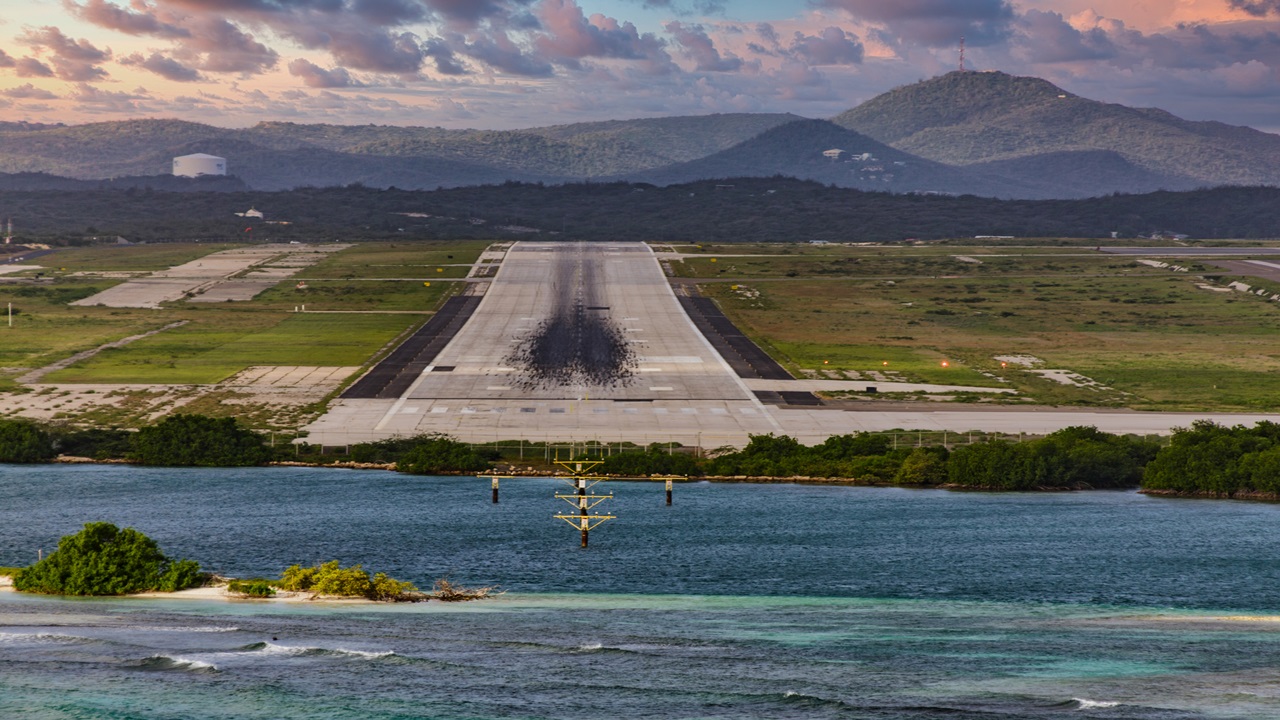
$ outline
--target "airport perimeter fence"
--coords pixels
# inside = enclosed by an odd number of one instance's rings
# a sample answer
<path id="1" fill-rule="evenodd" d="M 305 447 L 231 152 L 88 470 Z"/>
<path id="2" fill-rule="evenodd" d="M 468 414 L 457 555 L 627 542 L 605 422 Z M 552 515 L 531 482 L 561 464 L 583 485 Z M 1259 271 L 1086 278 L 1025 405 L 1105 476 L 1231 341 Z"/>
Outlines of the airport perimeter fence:
<path id="1" fill-rule="evenodd" d="M 672 453 L 688 453 L 701 458 L 743 448 L 750 439 L 746 434 L 697 434 L 637 436 L 630 435 L 624 439 L 597 437 L 587 439 L 566 437 L 560 434 L 519 438 L 495 434 L 469 433 L 452 438 L 473 448 L 495 450 L 507 458 L 550 461 L 556 458 L 582 455 L 607 456 L 623 452 L 654 448 Z M 970 444 L 997 441 L 1021 441 L 1039 438 L 1042 434 L 988 432 L 982 431 L 960 432 L 945 430 L 897 430 L 866 433 L 885 437 L 894 449 L 933 446 L 942 446 L 949 449 Z M 353 435 L 340 444 L 333 442 L 335 433 L 327 433 L 326 443 L 307 443 L 305 437 L 298 442 L 325 455 L 349 455 L 352 447 L 373 440 Z M 819 445 L 831 434 L 791 435 L 803 445 Z"/>

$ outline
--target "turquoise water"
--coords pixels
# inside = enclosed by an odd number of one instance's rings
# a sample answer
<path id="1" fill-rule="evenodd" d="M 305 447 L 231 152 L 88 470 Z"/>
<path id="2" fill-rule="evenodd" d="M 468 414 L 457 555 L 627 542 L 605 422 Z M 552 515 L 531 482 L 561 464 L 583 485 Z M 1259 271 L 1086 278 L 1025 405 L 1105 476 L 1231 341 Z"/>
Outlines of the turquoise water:
<path id="1" fill-rule="evenodd" d="M 87 520 L 107 520 L 147 531 L 169 554 L 193 557 L 209 569 L 238 576 L 276 574 L 287 564 L 340 558 L 425 584 L 444 574 L 465 585 L 500 584 L 508 594 L 480 603 L 379 606 L 106 599 L 72 600 L 0 594 L 0 717 L 63 718 L 743 718 L 1280 718 L 1280 619 L 1278 505 L 1155 499 L 1121 492 L 997 495 L 880 489 L 694 484 L 676 486 L 674 507 L 665 507 L 660 484 L 610 483 L 618 519 L 593 533 L 590 550 L 579 549 L 575 530 L 555 519 L 554 480 L 506 481 L 500 506 L 491 505 L 487 481 L 294 468 L 215 471 L 114 467 L 0 466 L 0 565 L 24 565 Z"/>

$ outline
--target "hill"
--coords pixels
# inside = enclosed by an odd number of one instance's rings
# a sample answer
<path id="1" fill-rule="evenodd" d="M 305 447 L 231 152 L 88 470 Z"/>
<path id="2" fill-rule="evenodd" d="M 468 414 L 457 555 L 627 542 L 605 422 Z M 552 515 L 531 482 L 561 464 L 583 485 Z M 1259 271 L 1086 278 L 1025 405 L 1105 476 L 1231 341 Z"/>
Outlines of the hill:
<path id="1" fill-rule="evenodd" d="M 168 172 L 174 156 L 200 151 L 228 158 L 229 168 L 253 188 L 268 190 L 310 185 L 343 185 L 357 182 L 378 187 L 396 186 L 418 189 L 501 182 L 509 180 L 557 182 L 640 171 L 691 159 L 729 147 L 769 128 L 796 119 L 790 115 L 739 114 L 616 121 L 510 131 L 451 130 L 421 127 L 306 125 L 264 122 L 248 129 L 228 129 L 175 120 L 138 120 L 69 126 L 0 124 L 0 173 L 36 172 L 86 180 L 126 176 L 149 176 Z"/>
<path id="2" fill-rule="evenodd" d="M 1136 166 L 1116 152 L 1107 150 L 1080 150 L 1053 152 L 1004 160 L 998 160 L 968 165 L 964 169 L 1018 183 L 1027 188 L 1039 188 L 1050 193 L 1040 197 L 1091 197 L 1110 192 L 1119 191 L 1145 193 L 1160 190 L 1191 190 L 1204 185 L 1189 179 L 1160 174 Z"/>
<path id="3" fill-rule="evenodd" d="M 1169 188 L 1191 185 L 1232 185 L 1280 184 L 1280 136 L 1214 122 L 1190 122 L 1158 109 L 1138 109 L 1086 99 L 1067 92 L 1042 79 L 1013 76 L 998 72 L 955 72 L 893 90 L 833 118 L 833 122 L 903 150 L 934 161 L 961 166 L 1070 152 L 1107 150 L 1148 175 L 1130 178 L 1137 186 L 1095 186 L 1100 192 L 1145 190 L 1143 183 L 1152 179 Z"/>
<path id="4" fill-rule="evenodd" d="M 994 172 L 975 173 L 920 158 L 829 122 L 820 120 L 798 120 L 768 130 L 756 137 L 704 158 L 627 176 L 629 180 L 665 185 L 720 178 L 783 176 L 816 181 L 841 187 L 894 192 L 932 192 L 948 194 L 975 194 L 1004 197 L 1054 197 L 1053 190 L 1007 181 Z M 833 150 L 841 152 L 833 158 L 823 153 Z"/>

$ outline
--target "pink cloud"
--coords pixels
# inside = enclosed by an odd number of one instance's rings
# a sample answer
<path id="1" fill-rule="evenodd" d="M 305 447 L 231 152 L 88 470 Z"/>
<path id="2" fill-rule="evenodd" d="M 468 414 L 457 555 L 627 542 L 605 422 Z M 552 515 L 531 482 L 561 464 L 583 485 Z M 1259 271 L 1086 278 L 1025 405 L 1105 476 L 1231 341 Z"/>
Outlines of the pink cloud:
<path id="1" fill-rule="evenodd" d="M 139 67 L 173 81 L 182 82 L 196 82 L 204 79 L 200 72 L 173 59 L 154 52 L 145 57 L 140 53 L 135 53 L 120 59 L 119 62 L 124 65 Z"/>
<path id="2" fill-rule="evenodd" d="M 58 27 L 45 26 L 37 29 L 28 27 L 18 38 L 18 42 L 30 46 L 38 52 L 46 52 L 51 55 L 52 71 L 54 75 L 61 79 L 74 82 L 84 82 L 105 78 L 108 74 L 99 64 L 111 58 L 111 51 L 99 49 L 85 39 L 74 40 L 65 35 Z"/>
<path id="3" fill-rule="evenodd" d="M 0 93 L 6 97 L 17 99 L 26 99 L 53 100 L 59 97 L 50 91 L 35 87 L 30 82 L 20 86 L 6 89 L 0 92 Z"/>
<path id="4" fill-rule="evenodd" d="M 338 67 L 331 70 L 324 69 L 304 59 L 300 58 L 289 63 L 288 68 L 291 75 L 301 78 L 308 87 L 319 88 L 335 88 L 356 87 L 363 86 L 360 82 L 354 79 L 345 68 Z"/>
<path id="5" fill-rule="evenodd" d="M 701 25 L 686 25 L 676 20 L 665 24 L 666 31 L 672 35 L 675 41 L 681 48 L 684 55 L 695 62 L 696 70 L 704 72 L 733 72 L 742 68 L 744 62 L 736 56 L 723 57 L 714 42 Z"/>
<path id="6" fill-rule="evenodd" d="M 15 66 L 18 77 L 54 77 L 55 73 L 51 68 L 33 57 L 25 57 L 16 61 Z"/>

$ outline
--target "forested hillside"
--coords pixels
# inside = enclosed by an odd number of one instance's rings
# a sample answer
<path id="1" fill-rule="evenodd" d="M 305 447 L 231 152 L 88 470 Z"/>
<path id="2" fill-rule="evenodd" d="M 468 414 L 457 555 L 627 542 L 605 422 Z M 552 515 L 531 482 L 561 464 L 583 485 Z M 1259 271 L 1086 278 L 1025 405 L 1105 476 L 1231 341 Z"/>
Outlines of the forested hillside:
<path id="1" fill-rule="evenodd" d="M 14 217 L 23 241 L 82 242 L 87 236 L 120 235 L 131 240 L 244 240 L 247 224 L 257 240 L 340 240 L 366 238 L 516 238 L 649 240 L 686 242 L 785 241 L 893 241 L 989 235 L 1110 238 L 1113 231 L 1126 238 L 1163 229 L 1201 238 L 1235 237 L 1244 238 L 1280 237 L 1280 188 L 1223 188 L 1191 192 L 1109 196 L 1087 200 L 1007 201 L 971 196 L 873 193 L 784 178 L 740 178 L 661 187 L 628 183 L 544 185 L 515 183 L 434 191 L 382 190 L 362 187 L 308 188 L 285 192 L 178 193 L 141 190 L 0 192 L 0 216 Z M 248 221 L 233 214 L 253 206 L 265 213 L 267 221 Z"/>
<path id="2" fill-rule="evenodd" d="M 1174 182 L 1204 185 L 1235 184 L 1280 184 L 1280 136 L 1214 122 L 1189 122 L 1158 109 L 1138 109 L 1086 99 L 1067 92 L 1040 78 L 1010 76 L 999 72 L 954 72 L 887 92 L 832 119 L 836 123 L 906 151 L 938 162 L 959 165 L 1085 150 L 1112 150 L 1134 166 Z"/>

